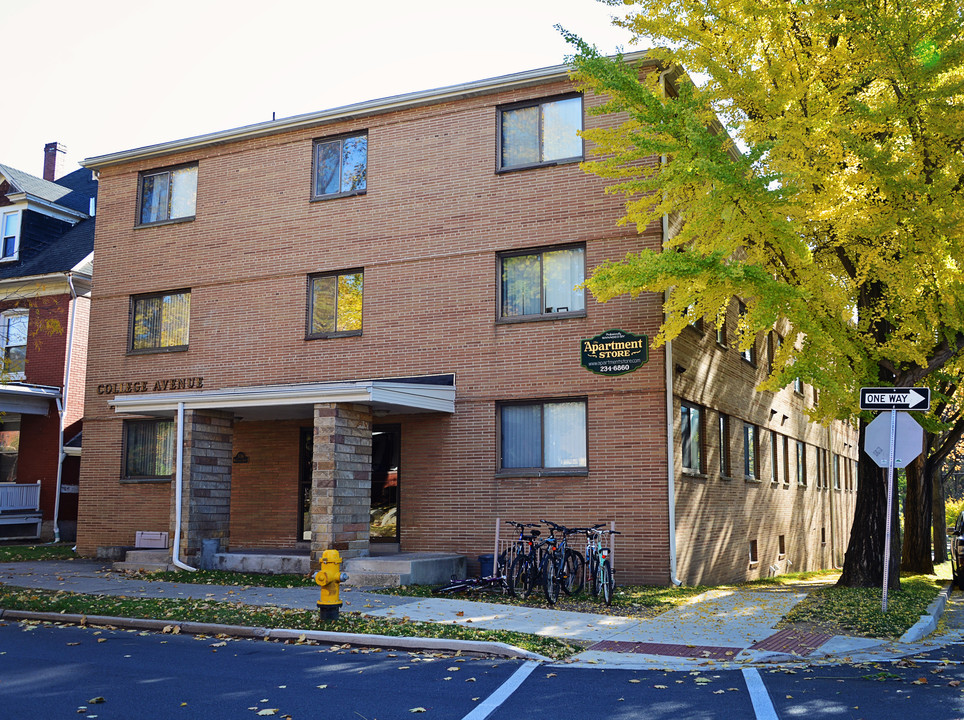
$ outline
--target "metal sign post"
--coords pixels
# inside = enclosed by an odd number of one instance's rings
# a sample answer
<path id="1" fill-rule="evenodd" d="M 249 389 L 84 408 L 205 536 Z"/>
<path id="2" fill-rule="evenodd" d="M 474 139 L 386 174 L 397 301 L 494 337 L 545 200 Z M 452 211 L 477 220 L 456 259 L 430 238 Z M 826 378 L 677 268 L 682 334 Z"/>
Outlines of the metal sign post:
<path id="1" fill-rule="evenodd" d="M 882 455 L 887 454 L 887 496 L 884 547 L 882 605 L 882 612 L 887 612 L 893 499 L 894 467 L 905 467 L 921 453 L 923 448 L 923 429 L 905 413 L 897 410 L 908 410 L 927 411 L 930 405 L 930 392 L 928 388 L 861 388 L 860 405 L 862 410 L 890 410 L 889 434 L 884 435 L 886 421 L 882 413 L 868 425 L 865 432 L 864 449 L 880 467 L 884 467 Z M 898 448 L 897 431 L 899 423 L 901 427 L 901 443 Z"/>

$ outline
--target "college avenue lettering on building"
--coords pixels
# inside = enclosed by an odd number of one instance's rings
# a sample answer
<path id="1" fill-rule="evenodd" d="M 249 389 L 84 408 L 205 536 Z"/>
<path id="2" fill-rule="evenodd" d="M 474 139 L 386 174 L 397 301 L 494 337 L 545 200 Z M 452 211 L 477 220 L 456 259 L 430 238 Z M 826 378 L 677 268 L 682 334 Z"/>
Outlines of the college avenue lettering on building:
<path id="1" fill-rule="evenodd" d="M 175 378 L 140 381 L 131 381 L 101 384 L 96 387 L 98 395 L 127 394 L 145 392 L 154 392 L 195 389 L 203 389 L 203 377 L 190 377 L 186 378 Z"/>
<path id="2" fill-rule="evenodd" d="M 648 361 L 648 337 L 644 335 L 637 335 L 613 328 L 592 338 L 581 340 L 581 365 L 592 373 L 610 376 L 626 374 L 637 369 Z"/>

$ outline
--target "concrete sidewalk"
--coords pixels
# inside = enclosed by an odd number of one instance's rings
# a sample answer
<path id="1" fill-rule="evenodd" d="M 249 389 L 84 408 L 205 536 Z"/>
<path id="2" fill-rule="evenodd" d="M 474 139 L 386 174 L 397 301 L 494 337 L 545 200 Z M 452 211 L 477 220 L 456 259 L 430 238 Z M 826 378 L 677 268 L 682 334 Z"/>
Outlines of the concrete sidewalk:
<path id="1" fill-rule="evenodd" d="M 844 658 L 881 660 L 913 654 L 939 645 L 918 642 L 918 636 L 904 637 L 914 642 L 884 642 L 880 640 L 779 630 L 775 626 L 809 592 L 806 586 L 782 587 L 708 591 L 689 600 L 686 604 L 649 619 L 532 608 L 459 599 L 391 596 L 351 589 L 342 590 L 343 610 L 379 617 L 402 617 L 418 621 L 459 624 L 483 629 L 510 630 L 575 641 L 588 646 L 567 663 L 671 669 L 724 668 L 735 664 L 777 662 L 832 662 Z M 132 597 L 203 599 L 314 610 L 319 596 L 317 588 L 273 588 L 221 586 L 148 581 L 112 571 L 106 562 L 79 560 L 0 564 L 0 582 L 13 586 Z M 920 627 L 933 629 L 944 605 L 936 601 Z M 424 640 L 406 639 L 408 650 Z"/>

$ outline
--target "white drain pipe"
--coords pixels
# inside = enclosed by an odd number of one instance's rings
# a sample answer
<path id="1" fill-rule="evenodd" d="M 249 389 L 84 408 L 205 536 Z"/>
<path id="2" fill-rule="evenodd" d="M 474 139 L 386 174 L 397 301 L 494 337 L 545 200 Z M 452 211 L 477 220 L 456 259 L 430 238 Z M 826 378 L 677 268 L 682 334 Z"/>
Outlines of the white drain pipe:
<path id="1" fill-rule="evenodd" d="M 175 519 L 174 542 L 172 557 L 172 564 L 179 568 L 192 572 L 198 569 L 183 563 L 179 558 L 180 550 L 182 515 L 182 496 L 183 472 L 184 404 L 182 400 L 177 407 L 176 454 L 175 479 Z"/>

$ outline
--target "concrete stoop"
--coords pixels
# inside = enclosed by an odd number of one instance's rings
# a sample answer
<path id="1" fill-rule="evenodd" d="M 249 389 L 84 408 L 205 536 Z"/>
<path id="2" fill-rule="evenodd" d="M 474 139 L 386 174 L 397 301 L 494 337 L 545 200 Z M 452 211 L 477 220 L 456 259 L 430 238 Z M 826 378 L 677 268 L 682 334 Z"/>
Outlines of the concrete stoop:
<path id="1" fill-rule="evenodd" d="M 343 571 L 348 574 L 348 580 L 343 584 L 354 587 L 395 587 L 413 584 L 440 584 L 448 581 L 453 577 L 464 578 L 466 574 L 466 557 L 455 553 L 410 552 L 387 555 L 352 558 L 343 563 Z"/>
<path id="2" fill-rule="evenodd" d="M 246 552 L 233 552 L 229 553 L 217 553 L 213 555 L 211 565 L 206 569 L 248 573 L 275 574 L 290 574 L 307 575 L 310 571 L 310 557 L 306 554 L 274 554 L 267 552 L 252 553 Z"/>
<path id="3" fill-rule="evenodd" d="M 179 569 L 171 563 L 171 550 L 167 549 L 135 550 L 126 551 L 125 560 L 113 562 L 112 568 L 117 571 L 140 572 L 173 571 Z"/>

